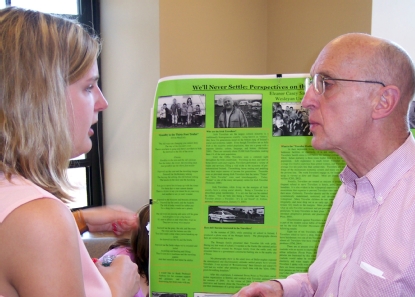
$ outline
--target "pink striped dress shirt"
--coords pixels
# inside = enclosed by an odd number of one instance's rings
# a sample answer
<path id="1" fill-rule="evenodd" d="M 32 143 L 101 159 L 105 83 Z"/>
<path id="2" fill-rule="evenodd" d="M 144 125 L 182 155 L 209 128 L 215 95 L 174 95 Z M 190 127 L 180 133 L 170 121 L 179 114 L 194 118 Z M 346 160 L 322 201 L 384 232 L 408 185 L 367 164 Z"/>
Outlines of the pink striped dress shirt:
<path id="1" fill-rule="evenodd" d="M 359 178 L 347 166 L 340 175 L 342 183 L 335 198 L 326 223 L 319 246 L 315 262 L 310 267 L 308 273 L 300 273 L 291 275 L 287 279 L 279 280 L 284 287 L 284 297 L 317 296 L 367 297 L 372 296 L 376 297 L 415 296 L 415 141 L 411 134 L 404 144 L 364 176 Z"/>

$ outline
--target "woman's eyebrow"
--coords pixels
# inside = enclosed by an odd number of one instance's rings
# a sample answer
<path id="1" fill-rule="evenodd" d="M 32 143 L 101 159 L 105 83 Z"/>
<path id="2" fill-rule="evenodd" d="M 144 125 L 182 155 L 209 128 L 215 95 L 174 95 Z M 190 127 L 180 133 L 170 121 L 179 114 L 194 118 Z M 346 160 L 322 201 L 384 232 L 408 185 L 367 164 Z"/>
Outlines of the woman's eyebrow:
<path id="1" fill-rule="evenodd" d="M 98 81 L 100 77 L 99 76 L 99 75 L 95 76 L 94 76 L 87 79 L 88 82 L 94 82 Z"/>

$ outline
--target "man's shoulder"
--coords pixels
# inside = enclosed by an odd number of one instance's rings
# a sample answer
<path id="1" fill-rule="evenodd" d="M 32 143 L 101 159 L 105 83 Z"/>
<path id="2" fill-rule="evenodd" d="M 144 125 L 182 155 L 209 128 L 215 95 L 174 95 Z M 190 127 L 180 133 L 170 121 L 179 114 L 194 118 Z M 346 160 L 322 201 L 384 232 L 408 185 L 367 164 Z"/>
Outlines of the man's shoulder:
<path id="1" fill-rule="evenodd" d="M 243 109 L 242 111 L 240 108 L 235 108 L 235 111 L 233 112 L 236 112 L 240 114 L 243 114 L 244 115 Z"/>

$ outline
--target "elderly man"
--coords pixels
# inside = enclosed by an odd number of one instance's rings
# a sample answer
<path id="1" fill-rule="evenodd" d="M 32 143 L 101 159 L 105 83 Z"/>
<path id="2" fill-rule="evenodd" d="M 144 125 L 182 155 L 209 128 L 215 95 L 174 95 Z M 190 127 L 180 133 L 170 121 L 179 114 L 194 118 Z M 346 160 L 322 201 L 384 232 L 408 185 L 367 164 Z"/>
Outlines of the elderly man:
<path id="1" fill-rule="evenodd" d="M 248 122 L 246 117 L 242 110 L 234 106 L 234 103 L 232 98 L 228 96 L 227 96 L 223 98 L 223 102 L 224 108 L 220 115 L 219 114 L 218 124 L 218 128 L 243 128 L 248 127 Z"/>
<path id="2" fill-rule="evenodd" d="M 317 150 L 333 150 L 344 159 L 347 165 L 340 175 L 342 183 L 335 198 L 324 229 L 315 261 L 306 273 L 294 274 L 285 279 L 254 283 L 240 290 L 237 297 L 258 296 L 388 296 L 415 296 L 415 142 L 409 130 L 407 117 L 408 107 L 414 95 L 415 85 L 415 72 L 413 62 L 402 48 L 388 41 L 363 34 L 345 34 L 333 40 L 323 49 L 311 69 L 312 85 L 306 92 L 301 105 L 309 109 L 310 130 L 313 134 L 312 145 Z"/>

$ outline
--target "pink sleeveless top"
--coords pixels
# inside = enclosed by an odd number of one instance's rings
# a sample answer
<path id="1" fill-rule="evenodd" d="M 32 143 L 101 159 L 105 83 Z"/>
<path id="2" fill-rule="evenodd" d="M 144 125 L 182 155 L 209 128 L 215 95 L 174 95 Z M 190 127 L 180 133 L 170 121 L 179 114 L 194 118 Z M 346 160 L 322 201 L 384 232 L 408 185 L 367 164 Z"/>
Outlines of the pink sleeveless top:
<path id="1" fill-rule="evenodd" d="M 0 171 L 0 224 L 16 208 L 28 202 L 41 198 L 47 198 L 59 200 L 54 196 L 31 182 L 21 177 L 13 176 L 11 183 L 5 179 L 4 174 Z M 111 297 L 111 292 L 107 283 L 100 273 L 91 259 L 85 246 L 79 234 L 78 237 L 84 282 L 85 292 L 87 297 Z"/>

